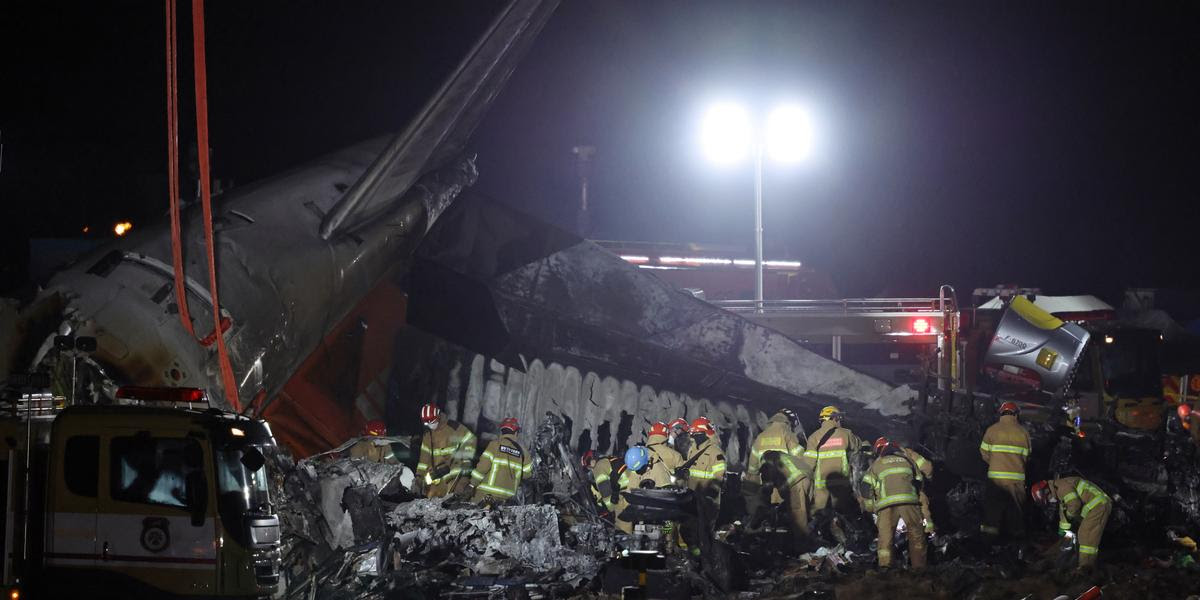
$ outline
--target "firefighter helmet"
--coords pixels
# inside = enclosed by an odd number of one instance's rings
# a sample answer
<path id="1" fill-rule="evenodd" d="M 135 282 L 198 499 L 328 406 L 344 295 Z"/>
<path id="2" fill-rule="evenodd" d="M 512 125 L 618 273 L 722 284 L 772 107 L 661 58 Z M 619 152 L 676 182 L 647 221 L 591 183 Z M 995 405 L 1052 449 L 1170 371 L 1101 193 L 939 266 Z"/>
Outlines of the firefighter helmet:
<path id="1" fill-rule="evenodd" d="M 693 420 L 689 428 L 689 432 L 694 434 L 701 433 L 711 436 L 715 435 L 716 432 L 710 420 L 706 417 L 701 416 Z"/>
<path id="2" fill-rule="evenodd" d="M 1039 505 L 1043 505 L 1047 503 L 1051 495 L 1050 486 L 1048 481 L 1043 480 L 1037 482 L 1032 486 L 1030 491 L 1033 501 Z"/>
<path id="3" fill-rule="evenodd" d="M 1177 409 L 1177 414 L 1181 422 L 1186 424 L 1188 421 L 1190 416 L 1193 411 L 1190 405 L 1186 403 L 1180 403 Z"/>
<path id="4" fill-rule="evenodd" d="M 650 451 L 644 446 L 636 445 L 631 447 L 626 451 L 624 459 L 626 467 L 631 471 L 636 472 L 644 468 L 648 465 L 650 458 Z"/>
<path id="5" fill-rule="evenodd" d="M 877 455 L 882 455 L 885 449 L 892 444 L 886 437 L 880 437 L 876 439 L 873 445 L 874 450 Z"/>
<path id="6" fill-rule="evenodd" d="M 590 469 L 592 465 L 595 455 L 594 451 L 589 449 L 581 456 L 580 461 L 581 466 L 585 469 Z"/>
<path id="7" fill-rule="evenodd" d="M 648 433 L 648 437 L 653 436 L 660 436 L 667 437 L 669 434 L 669 427 L 664 423 L 660 421 L 653 424 L 652 425 Z"/>
<path id="8" fill-rule="evenodd" d="M 364 427 L 364 435 L 371 436 L 383 436 L 387 434 L 386 424 L 381 420 L 369 420 Z"/>
<path id="9" fill-rule="evenodd" d="M 799 423 L 799 416 L 790 408 L 783 408 L 778 412 L 787 418 L 792 428 L 796 427 Z"/>
<path id="10" fill-rule="evenodd" d="M 499 428 L 501 432 L 507 431 L 511 433 L 517 433 L 521 430 L 518 420 L 514 417 L 505 418 L 500 424 Z"/>
<path id="11" fill-rule="evenodd" d="M 1018 405 L 1014 402 L 1010 401 L 1006 401 L 1000 405 L 998 412 L 1001 415 L 1009 414 L 1014 416 L 1019 415 L 1020 410 Z"/>
<path id="12" fill-rule="evenodd" d="M 420 413 L 421 421 L 426 424 L 429 424 L 437 420 L 441 414 L 441 410 L 435 405 L 430 403 L 422 406 Z"/>
<path id="13" fill-rule="evenodd" d="M 822 421 L 841 417 L 841 411 L 835 406 L 827 406 L 822 408 L 819 414 L 819 419 Z"/>
<path id="14" fill-rule="evenodd" d="M 689 428 L 689 424 L 687 420 L 681 417 L 677 417 L 668 424 L 669 429 L 673 431 L 677 429 L 686 432 Z"/>

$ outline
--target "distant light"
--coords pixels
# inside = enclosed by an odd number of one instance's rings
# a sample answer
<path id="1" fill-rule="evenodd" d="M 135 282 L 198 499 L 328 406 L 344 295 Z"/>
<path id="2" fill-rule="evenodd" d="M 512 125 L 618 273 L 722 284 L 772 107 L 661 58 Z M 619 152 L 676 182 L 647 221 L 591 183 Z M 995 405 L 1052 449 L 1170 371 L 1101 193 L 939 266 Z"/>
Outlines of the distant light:
<path id="1" fill-rule="evenodd" d="M 929 320 L 924 318 L 917 318 L 911 323 L 911 328 L 914 333 L 921 334 L 929 333 L 931 326 Z"/>
<path id="2" fill-rule="evenodd" d="M 132 229 L 133 226 L 131 222 L 125 221 L 114 224 L 114 233 L 118 236 L 122 236 Z"/>
<path id="3" fill-rule="evenodd" d="M 768 115 L 766 130 L 766 148 L 768 156 L 774 161 L 783 162 L 798 162 L 804 160 L 809 154 L 811 146 L 811 129 L 808 115 L 802 107 L 788 104 L 777 107 Z"/>
<path id="4" fill-rule="evenodd" d="M 637 264 L 638 263 L 645 263 L 650 261 L 649 256 L 631 255 L 621 255 L 620 258 L 625 261 Z"/>
<path id="5" fill-rule="evenodd" d="M 665 265 L 683 264 L 690 265 L 729 265 L 733 263 L 730 259 L 705 257 L 668 257 L 659 257 L 658 262 Z"/>
<path id="6" fill-rule="evenodd" d="M 766 260 L 763 264 L 769 267 L 792 268 L 800 268 L 803 264 L 799 261 Z"/>
<path id="7" fill-rule="evenodd" d="M 1114 337 L 1110 335 L 1105 335 L 1104 340 L 1106 344 L 1110 344 L 1114 343 Z"/>
<path id="8" fill-rule="evenodd" d="M 231 427 L 230 432 L 232 436 L 237 437 L 244 437 L 246 433 L 242 429 L 235 427 Z"/>
<path id="9" fill-rule="evenodd" d="M 731 103 L 721 103 L 711 107 L 705 115 L 702 124 L 701 141 L 704 153 L 714 162 L 721 164 L 732 164 L 743 160 L 748 154 L 751 146 L 753 134 L 750 116 L 745 108 Z"/>
<path id="10" fill-rule="evenodd" d="M 90 229 L 90 227 L 88 226 L 84 226 L 82 229 L 82 233 L 89 233 Z"/>

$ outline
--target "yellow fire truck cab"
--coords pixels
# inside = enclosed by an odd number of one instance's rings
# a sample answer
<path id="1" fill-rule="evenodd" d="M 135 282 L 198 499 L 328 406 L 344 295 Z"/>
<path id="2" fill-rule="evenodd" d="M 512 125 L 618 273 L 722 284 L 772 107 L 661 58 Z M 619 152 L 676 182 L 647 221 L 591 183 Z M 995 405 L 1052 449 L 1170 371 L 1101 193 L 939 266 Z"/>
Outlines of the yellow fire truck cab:
<path id="1" fill-rule="evenodd" d="M 201 390 L 141 388 L 123 388 L 117 404 L 61 407 L 49 394 L 26 394 L 0 423 L 0 469 L 3 479 L 4 598 L 66 596 L 113 598 L 184 597 L 261 598 L 275 594 L 279 581 L 279 522 L 270 502 L 264 454 L 275 444 L 267 423 L 211 408 L 186 408 L 203 399 Z"/>

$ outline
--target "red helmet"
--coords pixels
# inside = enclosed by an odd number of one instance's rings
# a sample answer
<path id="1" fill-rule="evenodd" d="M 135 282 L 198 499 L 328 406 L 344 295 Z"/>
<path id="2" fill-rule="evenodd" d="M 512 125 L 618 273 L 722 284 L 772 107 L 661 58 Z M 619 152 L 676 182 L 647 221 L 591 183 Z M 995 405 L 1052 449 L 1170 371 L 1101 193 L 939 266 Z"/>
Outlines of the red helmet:
<path id="1" fill-rule="evenodd" d="M 1191 425 L 1190 421 L 1190 417 L 1193 411 L 1190 405 L 1185 403 L 1180 403 L 1176 410 L 1182 426 L 1186 429 L 1190 429 Z"/>
<path id="2" fill-rule="evenodd" d="M 703 416 L 697 418 L 690 423 L 689 432 L 692 433 L 703 433 L 709 436 L 712 436 L 716 434 L 715 429 L 708 418 Z"/>
<path id="3" fill-rule="evenodd" d="M 437 420 L 441 414 L 441 410 L 434 404 L 430 403 L 422 406 L 420 413 L 421 422 L 428 424 Z"/>
<path id="4" fill-rule="evenodd" d="M 369 420 L 364 427 L 364 435 L 371 436 L 383 436 L 387 434 L 387 427 L 383 420 Z"/>
<path id="5" fill-rule="evenodd" d="M 591 468 L 593 460 L 595 456 L 594 451 L 589 449 L 581 456 L 580 461 L 581 466 L 586 469 Z"/>
<path id="6" fill-rule="evenodd" d="M 1051 494 L 1050 486 L 1048 481 L 1043 480 L 1037 482 L 1032 486 L 1030 491 L 1032 499 L 1035 503 L 1045 505 L 1048 501 Z"/>
<path id="7" fill-rule="evenodd" d="M 891 443 L 887 438 L 883 437 L 879 437 L 873 444 L 874 450 L 876 454 L 881 454 Z"/>
<path id="8" fill-rule="evenodd" d="M 648 436 L 656 436 L 656 435 L 665 437 L 669 435 L 669 430 L 668 426 L 664 423 L 660 421 L 653 424 L 648 432 Z"/>
<path id="9" fill-rule="evenodd" d="M 1014 415 L 1019 415 L 1020 410 L 1016 402 L 1008 401 L 1001 404 L 998 411 L 1000 415 L 1010 414 L 1016 416 Z"/>
<path id="10" fill-rule="evenodd" d="M 502 432 L 507 430 L 512 433 L 519 432 L 521 428 L 518 421 L 514 416 L 506 418 L 500 423 L 499 428 Z"/>
<path id="11" fill-rule="evenodd" d="M 678 428 L 679 429 L 685 432 L 689 430 L 689 425 L 687 420 L 681 417 L 679 417 L 671 421 L 668 425 L 669 429 L 674 430 Z"/>

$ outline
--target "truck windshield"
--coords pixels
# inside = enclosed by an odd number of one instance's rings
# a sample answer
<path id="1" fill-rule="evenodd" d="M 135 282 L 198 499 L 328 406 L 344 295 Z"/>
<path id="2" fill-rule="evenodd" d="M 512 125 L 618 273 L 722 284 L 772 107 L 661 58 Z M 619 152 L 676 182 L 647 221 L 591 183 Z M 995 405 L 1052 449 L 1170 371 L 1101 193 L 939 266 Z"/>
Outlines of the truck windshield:
<path id="1" fill-rule="evenodd" d="M 262 465 L 256 470 L 250 471 L 242 462 L 244 450 L 239 448 L 227 448 L 216 451 L 218 471 L 219 504 L 223 513 L 229 511 L 238 513 L 255 512 L 269 512 L 270 506 L 266 468 Z"/>

